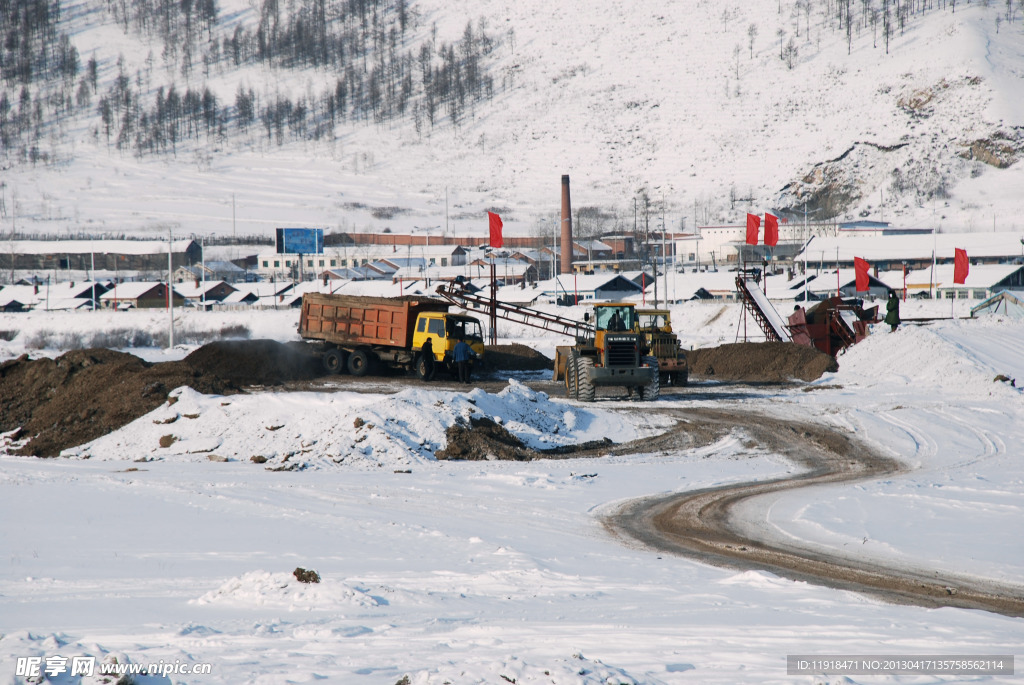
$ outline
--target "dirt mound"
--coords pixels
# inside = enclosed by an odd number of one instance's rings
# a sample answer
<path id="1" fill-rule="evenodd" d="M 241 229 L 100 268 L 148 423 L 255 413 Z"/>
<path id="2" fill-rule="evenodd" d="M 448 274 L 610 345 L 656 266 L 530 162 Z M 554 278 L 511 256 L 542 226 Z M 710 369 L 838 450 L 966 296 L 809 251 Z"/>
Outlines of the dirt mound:
<path id="1" fill-rule="evenodd" d="M 514 460 L 521 461 L 555 457 L 580 455 L 592 452 L 605 452 L 613 443 L 609 438 L 541 450 L 535 450 L 524 445 L 521 440 L 490 418 L 483 417 L 477 418 L 471 416 L 469 426 L 458 424 L 449 427 L 446 432 L 447 446 L 434 454 L 438 460 Z"/>
<path id="2" fill-rule="evenodd" d="M 485 353 L 485 363 L 489 369 L 537 371 L 553 369 L 553 361 L 534 349 L 521 344 L 508 344 L 504 345 L 487 345 Z"/>
<path id="3" fill-rule="evenodd" d="M 270 340 L 233 340 L 215 342 L 205 345 L 188 355 L 184 361 L 199 375 L 212 375 L 237 385 L 279 385 L 287 381 L 310 380 L 322 375 L 320 359 L 311 352 L 312 346 L 302 343 L 287 345 Z"/>
<path id="4" fill-rule="evenodd" d="M 270 340 L 215 342 L 197 350 L 182 361 L 150 364 L 132 355 L 104 349 L 92 349 L 71 351 L 55 359 L 30 360 L 27 355 L 0 365 L 0 433 L 20 428 L 19 437 L 31 436 L 31 440 L 17 453 L 48 457 L 107 434 L 160 406 L 175 387 L 187 386 L 206 394 L 225 394 L 238 391 L 245 385 L 277 384 L 290 380 L 305 380 L 316 376 L 316 358 Z"/>
<path id="5" fill-rule="evenodd" d="M 527 448 L 520 440 L 501 425 L 488 418 L 470 418 L 470 426 L 458 424 L 449 427 L 446 432 L 447 446 L 434 454 L 438 460 L 456 459 L 461 460 L 528 460 L 536 457 L 537 453 Z"/>
<path id="6" fill-rule="evenodd" d="M 686 352 L 691 377 L 756 382 L 782 382 L 794 379 L 810 381 L 820 378 L 824 373 L 838 371 L 838 364 L 834 358 L 814 348 L 792 343 L 773 342 L 743 343 L 728 344 L 713 348 L 697 349 Z"/>

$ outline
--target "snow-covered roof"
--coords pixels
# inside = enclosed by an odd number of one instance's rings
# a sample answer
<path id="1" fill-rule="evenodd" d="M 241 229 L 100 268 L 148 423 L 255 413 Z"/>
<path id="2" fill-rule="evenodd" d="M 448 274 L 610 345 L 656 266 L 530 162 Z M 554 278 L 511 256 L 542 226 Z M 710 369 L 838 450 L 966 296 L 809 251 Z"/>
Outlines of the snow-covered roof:
<path id="1" fill-rule="evenodd" d="M 166 284 L 163 282 L 128 282 L 116 284 L 108 291 L 99 297 L 102 300 L 109 300 L 136 299 L 144 295 L 155 288 Z M 180 296 L 179 292 L 175 289 L 175 293 Z"/>
<path id="2" fill-rule="evenodd" d="M 187 299 L 199 299 L 205 294 L 215 289 L 219 286 L 224 286 L 233 290 L 232 286 L 221 280 L 216 281 L 200 281 L 198 285 L 194 282 L 175 283 L 174 288 L 175 292 Z"/>
<path id="3" fill-rule="evenodd" d="M 144 255 L 168 253 L 168 241 L 164 240 L 60 240 L 50 241 L 16 240 L 4 242 L 4 252 L 15 254 L 90 254 L 98 255 L 109 254 Z M 175 253 L 185 252 L 194 241 L 186 239 L 173 241 L 171 248 Z"/>
<path id="4" fill-rule="evenodd" d="M 1018 271 L 1024 269 L 1024 265 L 971 265 L 964 284 L 957 284 L 953 283 L 954 275 L 954 264 L 941 264 L 936 266 L 933 274 L 931 268 L 911 271 L 907 275 L 907 289 L 918 288 L 927 288 L 931 285 L 944 288 L 990 288 Z"/>
<path id="5" fill-rule="evenodd" d="M 953 259 L 955 248 L 965 249 L 970 259 L 1011 258 L 1015 256 L 1024 256 L 1022 241 L 1024 234 L 1007 232 L 987 233 L 944 233 L 919 235 L 863 236 L 815 237 L 806 248 L 808 262 L 826 261 L 833 262 L 838 258 L 842 262 L 850 262 L 856 256 L 866 260 L 907 261 L 931 260 L 933 252 L 941 259 Z M 800 262 L 804 258 L 802 250 L 795 259 Z"/>
<path id="6" fill-rule="evenodd" d="M 239 283 L 232 285 L 237 291 L 245 293 L 250 293 L 258 297 L 262 297 L 276 295 L 285 292 L 295 286 L 291 281 L 282 281 L 280 282 L 269 282 Z"/>

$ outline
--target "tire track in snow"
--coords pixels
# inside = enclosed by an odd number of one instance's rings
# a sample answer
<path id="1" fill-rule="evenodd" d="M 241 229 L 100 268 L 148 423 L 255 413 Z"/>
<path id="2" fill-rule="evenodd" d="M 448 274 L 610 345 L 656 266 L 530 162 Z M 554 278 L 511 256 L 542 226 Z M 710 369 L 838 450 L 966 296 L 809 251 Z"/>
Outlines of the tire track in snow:
<path id="1" fill-rule="evenodd" d="M 738 484 L 634 500 L 623 505 L 602 520 L 607 530 L 619 538 L 714 565 L 749 570 L 765 570 L 784 577 L 830 587 L 870 594 L 890 602 L 923 606 L 980 609 L 1014 617 L 1024 617 L 1024 597 L 1018 588 L 960 575 L 903 568 L 788 547 L 784 543 L 752 541 L 739 531 L 731 513 L 737 503 L 765 494 L 826 483 L 854 483 L 906 471 L 898 461 L 875 453 L 858 442 L 824 427 L 743 412 L 706 409 L 678 411 L 678 417 L 689 419 L 664 439 L 665 447 L 674 434 L 679 446 L 689 446 L 693 437 L 685 434 L 685 425 L 699 422 L 709 430 L 717 426 L 723 433 L 740 426 L 763 445 L 805 466 L 806 470 L 791 477 Z"/>

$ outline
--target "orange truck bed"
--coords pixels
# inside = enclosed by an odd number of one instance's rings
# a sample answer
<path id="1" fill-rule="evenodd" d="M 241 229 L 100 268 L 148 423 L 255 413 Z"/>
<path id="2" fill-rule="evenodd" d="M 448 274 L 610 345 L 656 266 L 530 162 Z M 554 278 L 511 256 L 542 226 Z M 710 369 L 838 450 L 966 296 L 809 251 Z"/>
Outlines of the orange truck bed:
<path id="1" fill-rule="evenodd" d="M 307 293 L 303 295 L 299 327 L 300 337 L 321 340 L 341 345 L 359 345 L 392 347 L 411 349 L 415 322 L 420 312 L 447 312 L 450 304 L 437 299 L 421 297 L 388 298 Z"/>

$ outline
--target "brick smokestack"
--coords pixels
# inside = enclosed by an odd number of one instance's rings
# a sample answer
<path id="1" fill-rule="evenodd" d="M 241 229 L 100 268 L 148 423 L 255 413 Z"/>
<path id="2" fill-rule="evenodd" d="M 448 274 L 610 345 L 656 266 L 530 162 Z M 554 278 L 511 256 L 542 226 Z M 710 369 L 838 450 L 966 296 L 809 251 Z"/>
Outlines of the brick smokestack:
<path id="1" fill-rule="evenodd" d="M 559 273 L 572 273 L 573 250 L 570 192 L 569 175 L 562 175 L 561 183 L 562 187 L 561 214 L 561 231 L 560 246 L 561 252 Z"/>

